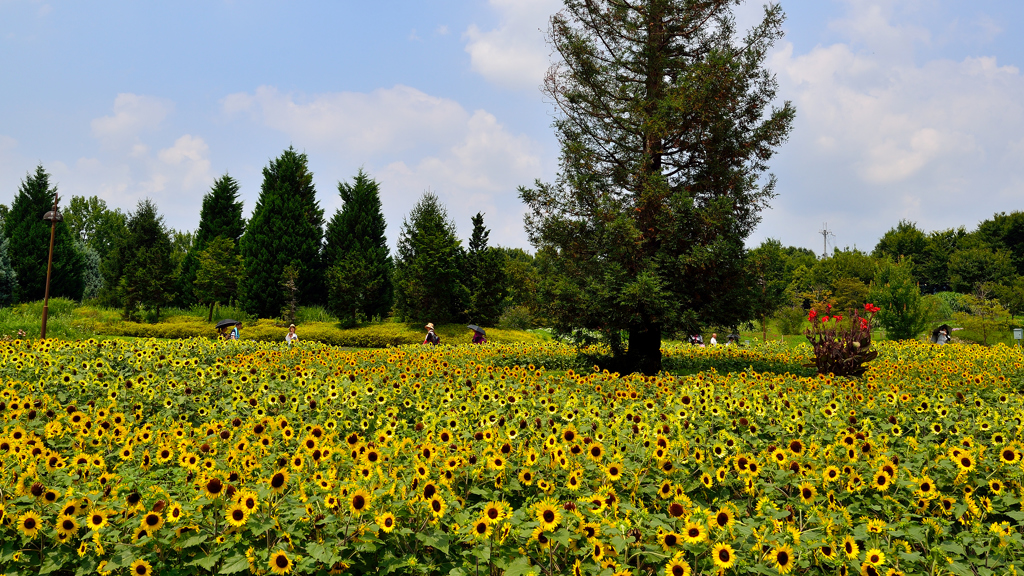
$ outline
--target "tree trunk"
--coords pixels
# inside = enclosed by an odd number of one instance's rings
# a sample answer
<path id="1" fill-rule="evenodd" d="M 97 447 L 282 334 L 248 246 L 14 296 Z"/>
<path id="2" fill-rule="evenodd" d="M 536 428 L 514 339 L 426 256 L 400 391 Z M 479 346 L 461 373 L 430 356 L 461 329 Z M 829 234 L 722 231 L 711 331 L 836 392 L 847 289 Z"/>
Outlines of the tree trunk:
<path id="1" fill-rule="evenodd" d="M 661 344 L 662 327 L 658 322 L 638 325 L 631 325 L 629 329 L 629 341 L 627 355 L 630 370 L 640 372 L 648 376 L 656 375 L 662 369 Z"/>
<path id="2" fill-rule="evenodd" d="M 208 322 L 211 322 L 215 304 L 215 302 L 211 302 L 210 304 L 208 318 Z"/>

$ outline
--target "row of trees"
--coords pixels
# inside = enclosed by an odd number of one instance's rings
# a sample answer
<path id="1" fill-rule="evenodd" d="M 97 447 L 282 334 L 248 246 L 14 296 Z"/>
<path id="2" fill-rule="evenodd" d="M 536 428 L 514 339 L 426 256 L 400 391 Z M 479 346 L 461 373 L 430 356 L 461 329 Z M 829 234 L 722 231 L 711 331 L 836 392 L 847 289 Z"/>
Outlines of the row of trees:
<path id="1" fill-rule="evenodd" d="M 342 206 L 327 223 L 318 202 L 306 156 L 290 148 L 268 164 L 255 210 L 246 221 L 237 182 L 227 174 L 218 179 L 203 199 L 198 228 L 193 234 L 167 229 L 155 203 L 146 199 L 127 215 L 96 198 L 73 197 L 64 212 L 64 223 L 57 227 L 51 295 L 98 301 L 102 305 L 122 308 L 125 318 L 136 319 L 147 309 L 158 318 L 163 307 L 207 305 L 211 316 L 216 303 L 234 302 L 246 312 L 257 317 L 293 317 L 298 305 L 323 305 L 347 324 L 394 314 L 406 320 L 443 322 L 467 320 L 493 325 L 508 306 L 533 306 L 536 282 L 532 256 L 520 250 L 491 247 L 482 214 L 473 217 L 473 233 L 465 249 L 457 236 L 455 225 L 436 195 L 426 192 L 403 221 L 396 260 L 388 249 L 378 183 L 361 169 L 351 182 L 338 183 Z M 5 304 L 40 299 L 44 289 L 49 228 L 40 217 L 52 205 L 56 191 L 42 166 L 25 178 L 4 219 L 8 224 L 0 242 L 0 296 Z"/>

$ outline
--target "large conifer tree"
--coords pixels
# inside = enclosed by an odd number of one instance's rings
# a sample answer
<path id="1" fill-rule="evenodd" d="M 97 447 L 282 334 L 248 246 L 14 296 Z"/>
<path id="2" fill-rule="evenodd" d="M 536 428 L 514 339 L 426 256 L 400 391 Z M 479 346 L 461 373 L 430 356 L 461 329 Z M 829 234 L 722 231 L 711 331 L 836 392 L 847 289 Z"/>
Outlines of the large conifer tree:
<path id="1" fill-rule="evenodd" d="M 12 304 L 16 295 L 17 285 L 16 273 L 13 267 L 9 252 L 9 240 L 3 232 L 5 224 L 4 219 L 0 218 L 0 306 L 8 306 Z"/>
<path id="2" fill-rule="evenodd" d="M 393 266 L 386 239 L 386 222 L 383 215 L 378 183 L 360 169 L 352 183 L 339 183 L 338 188 L 343 204 L 327 225 L 323 253 L 323 265 L 328 271 L 328 286 L 332 311 L 340 317 L 361 313 L 366 318 L 389 316 L 393 300 L 392 276 Z"/>
<path id="3" fill-rule="evenodd" d="M 281 285 L 284 268 L 291 265 L 298 271 L 297 286 L 300 303 L 320 303 L 326 300 L 323 287 L 323 273 L 320 260 L 320 250 L 323 237 L 323 212 L 315 197 L 315 190 L 305 154 L 300 154 L 290 147 L 263 169 L 264 179 L 255 209 L 240 242 L 240 247 L 246 275 L 240 284 L 240 303 L 247 312 L 264 318 L 279 317 L 285 300 Z"/>
<path id="4" fill-rule="evenodd" d="M 6 222 L 5 232 L 10 241 L 9 251 L 18 282 L 18 301 L 40 300 L 44 298 L 51 228 L 49 222 L 42 219 L 46 212 L 52 210 L 57 187 L 50 185 L 49 176 L 40 164 L 35 172 L 27 175 L 12 203 Z M 76 245 L 74 235 L 64 223 L 58 222 L 55 230 L 52 274 L 50 282 L 50 296 L 81 299 L 84 289 L 83 270 L 83 258 Z"/>
<path id="5" fill-rule="evenodd" d="M 127 236 L 118 248 L 120 259 L 124 264 L 117 282 L 118 291 L 126 320 L 136 320 L 139 305 L 155 312 L 159 320 L 160 309 L 168 304 L 173 298 L 177 280 L 173 263 L 171 239 L 155 204 L 149 198 L 139 202 L 135 211 L 129 215 L 127 225 Z"/>
<path id="6" fill-rule="evenodd" d="M 196 303 L 195 284 L 199 267 L 199 256 L 215 238 L 222 237 L 231 240 L 232 250 L 237 250 L 238 243 L 245 230 L 245 221 L 243 217 L 243 202 L 239 200 L 239 186 L 236 180 L 226 173 L 215 181 L 210 191 L 204 196 L 201 209 L 199 224 L 193 244 L 183 260 L 179 276 L 178 299 L 184 305 L 188 306 Z"/>
<path id="7" fill-rule="evenodd" d="M 466 292 L 461 280 L 461 272 L 464 258 L 460 242 L 456 235 L 456 228 L 436 195 L 426 191 L 403 222 L 398 243 L 398 258 L 395 271 L 396 311 L 401 318 L 412 321 L 441 323 L 462 320 Z"/>
<path id="8" fill-rule="evenodd" d="M 466 256 L 466 287 L 469 293 L 469 321 L 488 326 L 496 324 L 501 314 L 507 290 L 504 264 L 505 256 L 500 250 L 488 246 L 489 230 L 483 225 L 483 213 L 478 213 L 472 217 L 473 228 Z"/>
<path id="9" fill-rule="evenodd" d="M 549 38 L 558 58 L 545 80 L 545 91 L 559 109 L 554 125 L 563 150 L 557 183 L 520 191 L 528 207 L 527 230 L 534 245 L 549 256 L 556 275 L 546 278 L 546 298 L 551 316 L 560 330 L 586 328 L 604 331 L 623 369 L 655 373 L 661 368 L 661 334 L 713 325 L 731 326 L 751 318 L 740 291 L 747 290 L 744 268 L 744 241 L 759 220 L 759 212 L 774 194 L 775 179 L 762 180 L 769 158 L 788 135 L 795 113 L 789 102 L 773 109 L 777 84 L 763 61 L 782 31 L 783 13 L 777 4 L 766 6 L 763 21 L 739 39 L 731 10 L 738 0 L 565 0 L 565 9 L 552 17 Z"/>

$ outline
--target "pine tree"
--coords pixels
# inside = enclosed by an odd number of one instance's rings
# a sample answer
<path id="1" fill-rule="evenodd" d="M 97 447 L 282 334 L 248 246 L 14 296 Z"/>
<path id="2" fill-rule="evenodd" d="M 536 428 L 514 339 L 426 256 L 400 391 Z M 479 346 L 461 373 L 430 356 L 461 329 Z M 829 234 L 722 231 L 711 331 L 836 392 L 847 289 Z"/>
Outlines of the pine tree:
<path id="1" fill-rule="evenodd" d="M 501 315 L 507 291 L 507 283 L 504 268 L 504 253 L 487 245 L 490 231 L 483 226 L 483 214 L 478 213 L 472 217 L 473 229 L 467 252 L 467 278 L 465 283 L 469 293 L 469 320 L 485 326 L 494 326 Z"/>
<path id="2" fill-rule="evenodd" d="M 48 175 L 40 164 L 34 174 L 26 175 L 13 201 L 6 221 L 7 225 L 5 231 L 10 242 L 8 250 L 18 281 L 18 301 L 42 300 L 45 292 L 51 228 L 49 222 L 42 220 L 44 214 L 53 209 L 56 187 L 51 187 Z M 50 297 L 65 297 L 80 301 L 84 288 L 82 273 L 83 261 L 70 228 L 58 221 L 55 229 L 52 272 L 50 282 Z"/>
<path id="3" fill-rule="evenodd" d="M 293 266 L 297 272 L 296 287 L 301 303 L 320 303 L 326 300 L 323 285 L 323 273 L 319 255 L 323 236 L 323 212 L 315 198 L 315 190 L 305 154 L 300 154 L 290 147 L 264 169 L 264 179 L 255 209 L 240 242 L 240 248 L 246 273 L 240 285 L 240 303 L 246 312 L 265 318 L 277 317 L 285 303 L 285 295 L 281 286 L 281 278 L 286 266 Z"/>
<path id="4" fill-rule="evenodd" d="M 196 302 L 195 283 L 199 267 L 199 256 L 215 238 L 221 237 L 231 240 L 233 250 L 237 251 L 237 245 L 245 229 L 245 221 L 243 217 L 243 202 L 239 200 L 239 186 L 236 180 L 226 174 L 216 180 L 210 190 L 203 199 L 199 223 L 191 249 L 187 253 L 181 265 L 181 271 L 179 276 L 178 299 L 182 305 L 188 306 Z"/>
<path id="5" fill-rule="evenodd" d="M 759 211 L 774 194 L 775 178 L 762 179 L 774 150 L 787 138 L 795 113 L 789 103 L 771 110 L 778 83 L 763 63 L 774 42 L 782 36 L 783 13 L 777 4 L 767 5 L 762 22 L 738 39 L 732 9 L 737 0 L 636 0 L 566 0 L 564 9 L 552 17 L 549 40 L 559 59 L 546 76 L 545 91 L 559 110 L 554 125 L 563 149 L 557 183 L 519 191 L 529 210 L 526 229 L 538 251 L 550 254 L 556 277 L 546 278 L 548 311 L 561 331 L 585 328 L 604 332 L 622 369 L 653 374 L 661 370 L 661 334 L 695 330 L 708 325 L 734 326 L 751 318 L 752 311 L 745 297 L 744 241 L 759 220 Z"/>
<path id="6" fill-rule="evenodd" d="M 209 308 L 208 321 L 212 320 L 215 304 L 225 302 L 237 292 L 238 283 L 243 275 L 242 261 L 236 250 L 232 239 L 222 236 L 216 236 L 208 243 L 206 248 L 200 252 L 197 259 L 199 265 L 194 283 L 195 293 L 198 302 L 208 304 Z"/>
<path id="7" fill-rule="evenodd" d="M 0 217 L 0 306 L 8 306 L 14 303 L 17 289 L 17 280 L 16 273 L 13 267 L 9 252 L 9 241 L 7 237 L 4 233 L 5 220 Z"/>
<path id="8" fill-rule="evenodd" d="M 124 319 L 136 320 L 139 306 L 154 312 L 159 321 L 160 310 L 172 300 L 176 283 L 172 254 L 171 239 L 155 204 L 147 199 L 139 202 L 135 211 L 129 215 L 127 226 L 128 233 L 119 255 L 125 263 L 117 283 Z"/>
<path id="9" fill-rule="evenodd" d="M 341 318 L 351 318 L 354 323 L 360 314 L 367 318 L 388 316 L 393 302 L 392 274 L 393 266 L 386 239 L 386 222 L 383 216 L 378 184 L 360 168 L 352 183 L 339 183 L 338 188 L 343 204 L 327 225 L 323 253 L 323 263 L 328 272 L 329 303 L 333 312 Z"/>
<path id="10" fill-rule="evenodd" d="M 403 222 L 398 243 L 398 258 L 395 271 L 396 311 L 401 318 L 411 321 L 441 323 L 462 320 L 466 291 L 461 282 L 461 270 L 464 258 L 460 242 L 456 235 L 456 228 L 436 195 L 426 191 Z"/>

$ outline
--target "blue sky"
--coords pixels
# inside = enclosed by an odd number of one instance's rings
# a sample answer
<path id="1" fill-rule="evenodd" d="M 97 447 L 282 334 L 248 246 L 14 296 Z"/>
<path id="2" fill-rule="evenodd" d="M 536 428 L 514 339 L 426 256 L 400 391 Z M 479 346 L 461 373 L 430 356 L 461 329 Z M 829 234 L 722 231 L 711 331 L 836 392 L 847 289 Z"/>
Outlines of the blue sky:
<path id="1" fill-rule="evenodd" d="M 351 178 L 361 166 L 379 181 L 392 245 L 404 215 L 426 188 L 439 194 L 465 238 L 472 214 L 483 211 L 494 243 L 527 247 L 516 186 L 554 178 L 559 150 L 550 126 L 553 111 L 537 89 L 550 58 L 541 33 L 558 0 L 487 0 L 336 2 L 118 2 L 86 3 L 0 0 L 0 202 L 10 203 L 22 178 L 40 162 L 53 174 L 63 195 L 99 195 L 110 205 L 130 211 L 140 198 L 154 198 L 171 227 L 194 229 L 202 197 L 216 176 L 228 172 L 240 181 L 247 213 L 258 197 L 262 167 L 290 144 L 308 154 L 320 200 L 329 217 L 338 207 L 337 182 Z M 784 0 L 787 35 L 768 60 L 780 83 L 780 98 L 794 101 L 799 115 L 792 135 L 771 164 L 779 179 L 779 193 L 750 242 L 773 236 L 785 244 L 821 248 L 820 229 L 826 221 L 838 245 L 870 249 L 881 234 L 905 217 L 927 230 L 964 225 L 970 228 L 994 213 L 1024 206 L 1024 42 L 1018 32 L 1024 21 L 1024 3 L 1001 0 Z M 736 10 L 740 25 L 750 25 L 760 11 L 760 3 L 748 2 Z"/>

